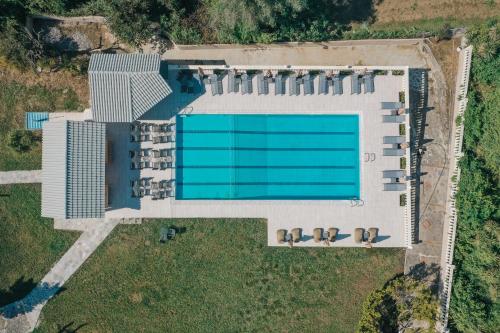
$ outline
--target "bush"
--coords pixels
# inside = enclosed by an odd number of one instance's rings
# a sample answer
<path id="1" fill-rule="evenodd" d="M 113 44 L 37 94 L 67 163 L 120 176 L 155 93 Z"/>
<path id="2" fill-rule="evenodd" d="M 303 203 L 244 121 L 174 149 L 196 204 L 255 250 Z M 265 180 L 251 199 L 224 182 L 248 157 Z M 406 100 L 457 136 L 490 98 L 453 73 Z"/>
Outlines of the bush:
<path id="1" fill-rule="evenodd" d="M 400 197 L 400 206 L 406 206 L 407 200 L 406 194 L 401 194 Z"/>
<path id="2" fill-rule="evenodd" d="M 357 333 L 400 332 L 402 327 L 409 327 L 414 320 L 426 321 L 431 328 L 436 324 L 438 303 L 437 298 L 431 292 L 430 288 L 422 282 L 420 282 L 409 276 L 402 276 L 389 281 L 385 287 L 370 293 L 364 302 L 361 317 L 359 323 Z"/>
<path id="3" fill-rule="evenodd" d="M 399 135 L 404 136 L 402 135 L 406 135 L 406 125 L 404 124 L 399 124 Z"/>
<path id="4" fill-rule="evenodd" d="M 404 169 L 402 170 L 406 169 L 406 157 L 401 157 L 400 160 L 400 169 Z"/>
<path id="5" fill-rule="evenodd" d="M 7 19 L 0 28 L 0 55 L 3 56 L 16 66 L 22 69 L 29 67 L 35 68 L 37 61 L 43 57 L 44 53 L 43 45 L 39 39 L 29 34 L 22 26 L 12 19 Z"/>
<path id="6" fill-rule="evenodd" d="M 38 137 L 34 135 L 34 133 L 30 131 L 24 130 L 14 130 L 10 135 L 10 140 L 9 145 L 17 151 L 20 152 L 25 152 L 30 150 L 34 144 L 38 141 Z"/>

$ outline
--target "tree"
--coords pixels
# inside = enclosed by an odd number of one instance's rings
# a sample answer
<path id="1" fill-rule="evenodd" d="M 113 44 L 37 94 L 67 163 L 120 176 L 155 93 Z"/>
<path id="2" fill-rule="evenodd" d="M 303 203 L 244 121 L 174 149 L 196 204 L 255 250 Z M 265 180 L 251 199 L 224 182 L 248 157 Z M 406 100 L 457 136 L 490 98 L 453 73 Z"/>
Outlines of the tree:
<path id="1" fill-rule="evenodd" d="M 415 320 L 419 320 L 426 321 L 429 327 L 428 331 L 432 331 L 437 318 L 437 298 L 432 293 L 427 283 L 421 282 L 410 276 L 402 276 L 389 281 L 385 287 L 374 291 L 368 295 L 363 305 L 362 314 L 358 327 L 358 333 L 401 332 L 418 332 L 424 330 L 419 330 L 412 327 Z"/>

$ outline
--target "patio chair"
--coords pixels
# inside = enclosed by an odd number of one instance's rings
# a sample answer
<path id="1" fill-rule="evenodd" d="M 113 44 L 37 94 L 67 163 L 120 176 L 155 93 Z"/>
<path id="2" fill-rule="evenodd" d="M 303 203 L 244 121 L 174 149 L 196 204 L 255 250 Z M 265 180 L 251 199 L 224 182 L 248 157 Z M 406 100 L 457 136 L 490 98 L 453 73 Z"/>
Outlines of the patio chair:
<path id="1" fill-rule="evenodd" d="M 321 242 L 322 238 L 323 230 L 323 228 L 315 228 L 313 231 L 313 238 L 315 243 L 317 243 Z"/>
<path id="2" fill-rule="evenodd" d="M 361 244 L 364 240 L 364 229 L 362 228 L 356 228 L 354 231 L 354 239 L 357 244 Z"/>
<path id="3" fill-rule="evenodd" d="M 293 242 L 295 243 L 300 242 L 300 241 L 302 238 L 302 229 L 300 228 L 295 228 L 291 230 L 292 238 Z"/>
<path id="4" fill-rule="evenodd" d="M 280 229 L 278 230 L 277 231 L 277 241 L 280 245 L 281 244 L 285 243 L 285 239 L 287 232 L 285 229 Z"/>
<path id="5" fill-rule="evenodd" d="M 369 228 L 368 231 L 368 242 L 371 243 L 375 243 L 378 235 L 378 228 Z"/>

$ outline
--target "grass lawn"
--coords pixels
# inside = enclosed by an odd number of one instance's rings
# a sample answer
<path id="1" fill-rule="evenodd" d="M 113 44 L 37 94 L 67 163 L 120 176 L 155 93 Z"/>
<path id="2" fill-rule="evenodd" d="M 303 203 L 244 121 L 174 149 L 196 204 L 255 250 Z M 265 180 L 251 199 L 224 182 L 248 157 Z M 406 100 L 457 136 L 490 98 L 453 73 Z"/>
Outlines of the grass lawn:
<path id="1" fill-rule="evenodd" d="M 35 332 L 54 332 L 71 323 L 75 326 L 84 325 L 79 332 L 262 332 L 305 331 L 353 332 L 356 328 L 364 298 L 373 288 L 378 288 L 403 269 L 404 251 L 400 249 L 272 248 L 267 246 L 265 220 L 231 220 L 197 219 L 193 220 L 152 220 L 139 225 L 120 225 L 71 279 L 64 285 L 67 289 L 48 303 L 42 313 L 41 327 Z M 160 227 L 172 224 L 186 230 L 170 243 L 161 245 L 158 241 Z"/>
<path id="2" fill-rule="evenodd" d="M 22 185 L 0 185 L 0 307 L 22 297 L 33 288 L 50 269 L 53 265 L 78 237 L 78 233 L 59 231 L 54 230 L 52 220 L 40 217 L 40 206 L 41 194 L 40 185 L 26 184 Z"/>
<path id="3" fill-rule="evenodd" d="M 28 170 L 41 168 L 41 142 L 35 142 L 30 150 L 26 152 L 18 152 L 9 146 L 10 134 L 13 130 L 24 128 L 24 113 L 29 111 L 79 110 L 82 108 L 79 98 L 71 88 L 48 88 L 38 83 L 33 85 L 29 85 L 22 83 L 6 79 L 0 81 L 0 170 L 4 171 L 15 170 Z"/>

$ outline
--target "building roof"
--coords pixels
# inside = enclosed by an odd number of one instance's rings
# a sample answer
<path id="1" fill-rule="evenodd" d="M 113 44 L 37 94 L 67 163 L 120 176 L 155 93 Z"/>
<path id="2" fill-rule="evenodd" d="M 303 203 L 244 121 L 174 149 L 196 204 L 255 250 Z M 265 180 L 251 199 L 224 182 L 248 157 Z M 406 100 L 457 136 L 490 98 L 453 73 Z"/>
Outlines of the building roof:
<path id="1" fill-rule="evenodd" d="M 95 54 L 91 56 L 89 67 L 89 76 L 92 114 L 94 120 L 100 122 L 131 122 L 139 118 L 150 109 L 170 94 L 172 90 L 160 73 L 160 56 L 156 54 Z"/>
<path id="2" fill-rule="evenodd" d="M 93 122 L 63 121 L 49 121 L 44 124 L 43 131 L 42 176 L 42 216 L 47 217 L 67 219 L 74 218 L 100 218 L 104 216 L 105 166 L 105 124 Z"/>

